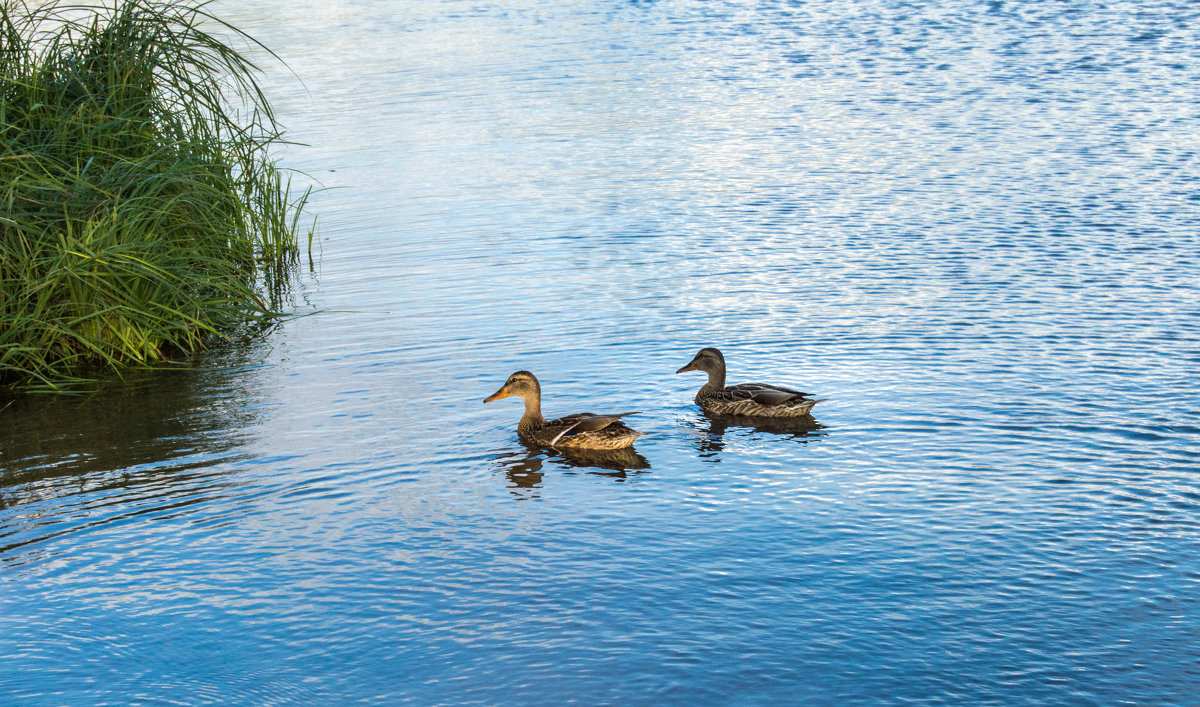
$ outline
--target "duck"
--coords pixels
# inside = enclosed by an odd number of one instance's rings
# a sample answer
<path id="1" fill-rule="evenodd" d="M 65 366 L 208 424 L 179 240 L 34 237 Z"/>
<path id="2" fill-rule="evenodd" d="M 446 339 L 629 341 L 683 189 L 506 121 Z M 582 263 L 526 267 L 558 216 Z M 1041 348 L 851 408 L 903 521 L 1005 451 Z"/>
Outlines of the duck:
<path id="1" fill-rule="evenodd" d="M 520 397 L 524 400 L 525 410 L 517 428 L 518 435 L 523 441 L 545 447 L 567 450 L 608 450 L 629 448 L 641 434 L 620 421 L 621 418 L 638 412 L 601 415 L 589 413 L 580 413 L 547 421 L 541 413 L 541 390 L 539 381 L 531 372 L 522 370 L 512 373 L 498 391 L 484 399 L 486 403 L 512 396 Z"/>
<path id="2" fill-rule="evenodd" d="M 711 414 L 764 418 L 792 418 L 808 416 L 813 406 L 826 399 L 815 399 L 806 393 L 785 387 L 759 383 L 751 383 L 726 386 L 726 363 L 723 355 L 717 348 L 707 347 L 701 349 L 689 363 L 677 370 L 676 374 L 691 371 L 705 371 L 708 375 L 708 380 L 697 392 L 694 399 L 701 409 Z"/>

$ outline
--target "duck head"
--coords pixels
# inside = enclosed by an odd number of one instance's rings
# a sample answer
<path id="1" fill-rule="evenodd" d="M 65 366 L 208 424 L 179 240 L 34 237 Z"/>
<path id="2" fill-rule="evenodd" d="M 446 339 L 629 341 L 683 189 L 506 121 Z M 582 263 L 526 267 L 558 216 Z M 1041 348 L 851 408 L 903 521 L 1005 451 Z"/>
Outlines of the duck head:
<path id="1" fill-rule="evenodd" d="M 719 350 L 711 347 L 707 347 L 700 350 L 690 362 L 676 371 L 677 374 L 689 371 L 702 371 L 707 372 L 724 371 L 725 367 L 725 362 L 723 356 Z"/>
<path id="2" fill-rule="evenodd" d="M 505 383 L 494 393 L 483 400 L 485 403 L 511 396 L 515 396 L 530 400 L 540 400 L 540 384 L 534 375 L 527 371 L 517 371 L 509 376 Z"/>

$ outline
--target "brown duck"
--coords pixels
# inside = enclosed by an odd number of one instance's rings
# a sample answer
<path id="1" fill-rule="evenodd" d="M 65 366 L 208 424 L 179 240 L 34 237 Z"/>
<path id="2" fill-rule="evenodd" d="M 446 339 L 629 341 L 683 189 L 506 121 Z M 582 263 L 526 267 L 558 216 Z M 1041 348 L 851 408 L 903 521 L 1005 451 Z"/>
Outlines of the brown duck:
<path id="1" fill-rule="evenodd" d="M 484 399 L 484 403 L 511 396 L 524 398 L 525 412 L 518 424 L 518 435 L 522 440 L 541 446 L 561 449 L 592 450 L 620 449 L 630 447 L 640 434 L 621 422 L 618 418 L 638 413 L 632 412 L 607 415 L 580 413 L 548 421 L 543 418 L 541 411 L 541 394 L 540 385 L 536 377 L 528 371 L 517 371 L 511 375 L 498 391 Z"/>
<path id="2" fill-rule="evenodd" d="M 778 418 L 807 416 L 814 405 L 824 399 L 814 399 L 806 393 L 784 387 L 758 383 L 741 384 L 730 386 L 725 386 L 726 368 L 724 357 L 717 348 L 702 348 L 688 364 L 678 369 L 677 373 L 699 370 L 708 373 L 708 381 L 700 388 L 695 397 L 695 402 L 704 410 L 712 414 Z"/>

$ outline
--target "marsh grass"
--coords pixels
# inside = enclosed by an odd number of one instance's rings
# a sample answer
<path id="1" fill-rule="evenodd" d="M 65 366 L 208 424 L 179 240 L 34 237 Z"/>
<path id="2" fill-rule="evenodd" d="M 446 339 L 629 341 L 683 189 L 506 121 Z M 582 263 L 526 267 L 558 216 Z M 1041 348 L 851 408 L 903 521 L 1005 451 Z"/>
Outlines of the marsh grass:
<path id="1" fill-rule="evenodd" d="M 131 367 L 173 365 L 241 326 L 269 320 L 281 309 L 297 259 L 302 210 L 310 192 L 292 196 L 290 181 L 270 157 L 270 148 L 282 139 L 268 103 L 255 79 L 258 69 L 227 38 L 253 46 L 253 40 L 207 12 L 206 5 L 174 0 L 115 0 L 107 5 L 0 0 L 0 390 L 67 390 Z"/>

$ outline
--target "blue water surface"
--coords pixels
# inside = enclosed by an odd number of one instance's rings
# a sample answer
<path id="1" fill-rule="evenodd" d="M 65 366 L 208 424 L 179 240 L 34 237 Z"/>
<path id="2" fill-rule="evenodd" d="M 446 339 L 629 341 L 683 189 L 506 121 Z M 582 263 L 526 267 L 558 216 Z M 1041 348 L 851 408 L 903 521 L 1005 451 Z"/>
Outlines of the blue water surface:
<path id="1" fill-rule="evenodd" d="M 0 412 L 0 702 L 7 704 L 1040 704 L 1195 703 L 1200 676 L 1200 5 L 1188 2 L 617 1 L 227 0 L 211 8 L 276 51 L 287 68 L 255 49 L 280 119 L 296 142 L 279 156 L 320 184 L 315 268 L 298 276 L 297 315 L 260 339 L 215 348 L 194 371 L 139 375 L 83 399 L 22 399 Z M 638 410 L 636 456 L 616 464 L 573 460 L 517 442 L 518 401 L 480 402 L 518 368 L 540 376 L 547 414 Z M 789 384 L 826 398 L 804 430 L 730 426 L 703 416 L 690 400 L 702 376 L 673 372 L 709 344 L 725 351 L 732 381 Z"/>

